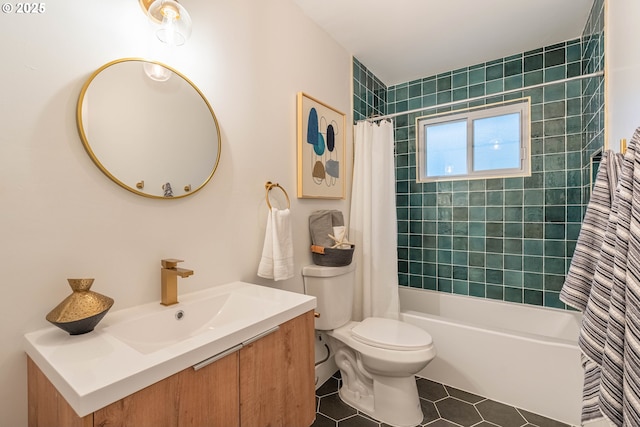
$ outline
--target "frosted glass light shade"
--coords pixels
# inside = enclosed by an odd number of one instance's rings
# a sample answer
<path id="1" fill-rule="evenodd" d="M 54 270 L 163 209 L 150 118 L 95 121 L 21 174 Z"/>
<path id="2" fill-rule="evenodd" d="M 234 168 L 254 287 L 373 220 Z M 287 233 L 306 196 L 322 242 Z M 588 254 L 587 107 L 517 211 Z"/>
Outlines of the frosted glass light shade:
<path id="1" fill-rule="evenodd" d="M 168 69 L 159 64 L 155 63 L 148 62 L 144 62 L 143 67 L 145 72 L 148 77 L 155 81 L 161 82 L 165 82 L 170 78 L 172 74 L 171 70 Z"/>
<path id="2" fill-rule="evenodd" d="M 149 6 L 148 13 L 155 35 L 163 42 L 175 46 L 183 45 L 190 37 L 192 29 L 192 22 L 188 13 L 184 7 L 175 0 L 156 0 Z"/>

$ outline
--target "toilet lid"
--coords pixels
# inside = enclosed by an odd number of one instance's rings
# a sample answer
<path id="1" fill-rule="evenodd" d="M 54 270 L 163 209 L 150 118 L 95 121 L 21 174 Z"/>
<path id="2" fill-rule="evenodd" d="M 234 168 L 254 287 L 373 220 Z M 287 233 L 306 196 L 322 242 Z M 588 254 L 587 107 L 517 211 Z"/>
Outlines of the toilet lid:
<path id="1" fill-rule="evenodd" d="M 432 342 L 431 336 L 425 331 L 416 326 L 393 319 L 370 317 L 365 319 L 356 326 L 352 328 L 351 332 L 353 338 L 365 344 L 380 348 L 399 350 L 415 350 L 431 346 Z"/>

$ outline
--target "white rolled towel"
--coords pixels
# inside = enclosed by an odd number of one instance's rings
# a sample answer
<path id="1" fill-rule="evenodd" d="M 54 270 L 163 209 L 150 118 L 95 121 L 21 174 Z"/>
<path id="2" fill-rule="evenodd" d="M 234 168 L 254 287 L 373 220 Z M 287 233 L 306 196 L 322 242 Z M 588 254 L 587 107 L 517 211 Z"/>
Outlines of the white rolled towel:
<path id="1" fill-rule="evenodd" d="M 341 249 L 349 249 L 352 247 L 351 246 L 348 242 L 345 235 L 346 231 L 346 227 L 344 225 L 340 226 L 333 226 L 333 236 L 335 239 L 337 245 L 336 248 Z M 346 242 L 344 243 L 341 242 Z M 338 243 L 343 243 L 341 244 Z"/>

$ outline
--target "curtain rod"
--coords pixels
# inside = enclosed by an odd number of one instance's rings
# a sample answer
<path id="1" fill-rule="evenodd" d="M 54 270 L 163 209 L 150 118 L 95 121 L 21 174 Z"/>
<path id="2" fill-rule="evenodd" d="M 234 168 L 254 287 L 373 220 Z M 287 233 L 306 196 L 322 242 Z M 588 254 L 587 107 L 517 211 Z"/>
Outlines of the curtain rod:
<path id="1" fill-rule="evenodd" d="M 554 81 L 537 84 L 521 88 L 513 89 L 496 93 L 455 101 L 448 102 L 427 107 L 425 107 L 384 115 L 358 120 L 358 122 L 364 121 L 373 122 L 377 121 L 427 110 L 445 107 L 458 104 L 465 103 L 488 98 L 498 96 L 514 93 L 546 86 L 548 85 L 564 83 L 572 81 L 595 77 L 599 77 L 604 75 L 604 71 L 600 71 L 589 74 L 581 75 Z"/>

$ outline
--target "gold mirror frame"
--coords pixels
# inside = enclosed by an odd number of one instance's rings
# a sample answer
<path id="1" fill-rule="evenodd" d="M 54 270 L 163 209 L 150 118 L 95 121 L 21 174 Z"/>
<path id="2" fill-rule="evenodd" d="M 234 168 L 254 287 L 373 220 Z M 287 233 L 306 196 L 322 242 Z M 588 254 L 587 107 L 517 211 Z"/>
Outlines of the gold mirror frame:
<path id="1" fill-rule="evenodd" d="M 210 181 L 218 167 L 221 151 L 221 140 L 219 124 L 210 104 L 204 95 L 194 83 L 184 75 L 175 69 L 165 64 L 155 61 L 150 61 L 140 58 L 121 58 L 105 64 L 96 70 L 87 80 L 84 84 L 80 92 L 77 104 L 76 113 L 76 122 L 79 134 L 85 149 L 91 159 L 94 163 L 107 177 L 120 186 L 135 194 L 150 198 L 159 199 L 177 199 L 189 196 L 197 192 L 201 189 Z M 169 197 L 158 195 L 143 191 L 145 185 L 144 180 L 136 182 L 135 187 L 124 182 L 108 169 L 100 160 L 92 148 L 84 126 L 83 114 L 84 106 L 84 102 L 91 84 L 100 73 L 112 66 L 127 62 L 139 62 L 142 70 L 144 64 L 154 64 L 163 67 L 171 72 L 188 84 L 201 98 L 209 112 L 213 121 L 212 123 L 215 128 L 217 142 L 216 157 L 212 167 L 211 171 L 202 183 L 190 184 L 185 185 L 179 190 L 184 190 L 184 194 L 180 194 Z"/>

